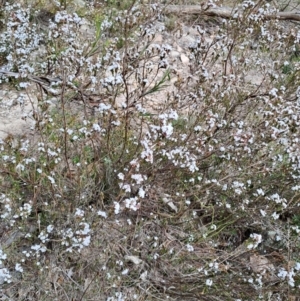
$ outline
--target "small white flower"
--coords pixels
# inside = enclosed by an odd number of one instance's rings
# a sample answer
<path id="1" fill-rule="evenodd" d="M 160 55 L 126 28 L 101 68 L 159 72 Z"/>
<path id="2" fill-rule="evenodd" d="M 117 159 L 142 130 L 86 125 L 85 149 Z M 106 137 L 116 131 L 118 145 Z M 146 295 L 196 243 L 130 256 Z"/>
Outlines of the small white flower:
<path id="1" fill-rule="evenodd" d="M 300 269 L 300 263 L 298 262 L 296 262 L 295 265 L 294 269 L 297 271 L 299 271 Z"/>
<path id="2" fill-rule="evenodd" d="M 277 96 L 278 89 L 276 88 L 274 88 L 269 91 L 269 95 L 275 97 Z"/>
<path id="3" fill-rule="evenodd" d="M 4 253 L 3 252 L 0 248 L 0 264 L 4 263 L 1 261 L 7 259 L 7 255 Z"/>
<path id="4" fill-rule="evenodd" d="M 76 208 L 75 216 L 82 217 L 84 217 L 84 211 L 82 209 Z"/>
<path id="5" fill-rule="evenodd" d="M 132 197 L 134 198 L 128 198 L 124 200 L 125 206 L 126 208 L 131 209 L 134 211 L 136 211 L 140 208 L 140 204 L 138 203 L 137 202 L 137 197 Z"/>
<path id="6" fill-rule="evenodd" d="M 98 215 L 104 218 L 107 218 L 107 213 L 103 211 L 99 210 L 97 213 Z"/>
<path id="7" fill-rule="evenodd" d="M 262 241 L 262 235 L 254 233 L 250 235 L 250 240 L 248 244 L 247 243 L 247 248 L 250 249 L 255 249 Z"/>
<path id="8" fill-rule="evenodd" d="M 208 286 L 212 286 L 213 282 L 211 279 L 207 279 L 206 282 L 207 287 Z"/>
<path id="9" fill-rule="evenodd" d="M 50 179 L 51 184 L 55 184 L 55 179 L 53 177 L 49 176 L 48 177 L 49 181 Z"/>
<path id="10" fill-rule="evenodd" d="M 213 223 L 210 227 L 211 230 L 216 230 L 217 228 L 218 227 L 214 224 Z"/>
<path id="11" fill-rule="evenodd" d="M 120 204 L 116 202 L 114 202 L 114 212 L 116 215 L 120 213 Z"/>
<path id="12" fill-rule="evenodd" d="M 16 263 L 15 268 L 15 270 L 22 273 L 23 271 L 23 270 L 22 266 L 18 263 Z"/>
<path id="13" fill-rule="evenodd" d="M 136 182 L 138 185 L 142 183 L 144 181 L 144 177 L 140 174 L 135 174 L 131 175 L 131 178 L 136 181 Z"/>
<path id="14" fill-rule="evenodd" d="M 278 215 L 275 211 L 272 215 L 273 219 L 275 220 L 279 219 L 279 213 Z"/>
<path id="15" fill-rule="evenodd" d="M 9 269 L 3 268 L 1 268 L 0 271 L 0 279 L 5 282 L 9 283 L 11 282 L 10 278 L 11 280 L 11 276 L 8 270 Z"/>
<path id="16" fill-rule="evenodd" d="M 288 274 L 289 273 L 285 270 L 281 268 L 278 273 L 277 276 L 280 278 L 285 279 Z"/>
<path id="17" fill-rule="evenodd" d="M 263 196 L 264 196 L 265 193 L 264 192 L 262 189 L 257 189 L 257 194 Z"/>
<path id="18" fill-rule="evenodd" d="M 88 224 L 84 222 L 82 222 L 78 225 L 84 226 L 82 227 L 85 229 L 76 231 L 76 234 L 82 235 L 86 235 L 90 232 L 90 228 Z"/>
<path id="19" fill-rule="evenodd" d="M 267 216 L 266 215 L 266 211 L 265 211 L 261 209 L 260 208 L 260 212 L 263 217 Z"/>
<path id="20" fill-rule="evenodd" d="M 119 179 L 123 181 L 124 179 L 124 174 L 122 173 L 120 173 L 117 175 Z"/>
<path id="21" fill-rule="evenodd" d="M 186 247 L 188 251 L 189 252 L 193 252 L 194 251 L 194 247 L 192 245 L 188 244 L 187 243 Z"/>
<path id="22" fill-rule="evenodd" d="M 146 193 L 144 189 L 141 187 L 138 192 L 138 194 L 140 198 L 144 198 Z"/>
<path id="23" fill-rule="evenodd" d="M 54 227 L 53 225 L 48 225 L 47 228 L 47 232 L 50 233 L 53 231 Z"/>
<path id="24" fill-rule="evenodd" d="M 120 188 L 124 190 L 125 192 L 129 192 L 130 194 L 131 190 L 131 186 L 128 184 L 119 184 Z"/>
<path id="25" fill-rule="evenodd" d="M 93 124 L 93 130 L 99 132 L 101 131 L 101 129 L 99 125 L 97 124 Z"/>
<path id="26" fill-rule="evenodd" d="M 89 246 L 90 245 L 91 237 L 92 236 L 87 235 L 89 236 L 84 237 L 82 241 L 82 245 L 85 246 Z"/>
<path id="27" fill-rule="evenodd" d="M 15 168 L 17 172 L 20 172 L 25 170 L 25 166 L 19 163 Z"/>
<path id="28" fill-rule="evenodd" d="M 166 125 L 164 125 L 161 127 L 162 131 L 166 136 L 168 138 L 172 135 L 173 131 L 173 127 L 171 123 L 170 123 Z"/>
<path id="29" fill-rule="evenodd" d="M 103 103 L 100 103 L 99 106 L 99 111 L 102 112 L 110 109 L 111 107 L 111 105 L 107 105 Z"/>

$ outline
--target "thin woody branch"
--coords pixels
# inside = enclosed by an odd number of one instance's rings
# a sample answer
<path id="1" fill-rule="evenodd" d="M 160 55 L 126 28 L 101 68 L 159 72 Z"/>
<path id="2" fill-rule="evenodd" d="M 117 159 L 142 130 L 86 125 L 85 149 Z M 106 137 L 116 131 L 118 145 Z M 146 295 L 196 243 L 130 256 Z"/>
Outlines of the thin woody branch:
<path id="1" fill-rule="evenodd" d="M 211 16 L 215 16 L 224 18 L 229 19 L 233 17 L 239 11 L 233 8 L 227 7 L 220 7 L 208 8 L 204 6 L 198 5 L 170 5 L 165 8 L 164 12 L 167 14 L 176 14 L 180 15 L 187 14 L 191 14 Z M 278 12 L 273 14 L 265 14 L 264 17 L 266 19 L 276 19 L 283 20 L 300 21 L 300 15 L 293 12 Z"/>

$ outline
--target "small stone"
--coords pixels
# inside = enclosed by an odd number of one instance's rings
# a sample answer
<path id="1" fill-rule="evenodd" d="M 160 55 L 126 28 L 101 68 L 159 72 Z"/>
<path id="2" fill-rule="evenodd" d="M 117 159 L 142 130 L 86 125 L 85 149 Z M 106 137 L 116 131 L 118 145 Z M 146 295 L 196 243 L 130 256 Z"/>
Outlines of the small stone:
<path id="1" fill-rule="evenodd" d="M 161 34 L 156 34 L 154 39 L 153 40 L 154 43 L 158 43 L 163 41 L 163 38 Z"/>
<path id="2" fill-rule="evenodd" d="M 174 58 L 179 57 L 180 53 L 176 51 L 171 51 L 170 56 Z"/>
<path id="3" fill-rule="evenodd" d="M 184 64 L 188 64 L 189 63 L 189 59 L 185 54 L 181 54 L 180 57 L 182 63 Z"/>

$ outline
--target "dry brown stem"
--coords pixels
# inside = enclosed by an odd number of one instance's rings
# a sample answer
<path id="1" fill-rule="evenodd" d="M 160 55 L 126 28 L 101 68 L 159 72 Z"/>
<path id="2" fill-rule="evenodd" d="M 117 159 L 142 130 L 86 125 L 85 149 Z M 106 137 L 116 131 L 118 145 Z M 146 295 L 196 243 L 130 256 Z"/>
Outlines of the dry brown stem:
<path id="1" fill-rule="evenodd" d="M 181 15 L 186 14 L 193 14 L 211 16 L 216 16 L 228 19 L 233 17 L 236 12 L 236 10 L 232 8 L 228 7 L 222 7 L 206 8 L 200 5 L 171 5 L 165 8 L 165 14 L 177 14 Z M 283 20 L 300 21 L 300 15 L 293 12 L 279 12 L 275 14 L 266 14 L 264 19 L 276 19 Z"/>

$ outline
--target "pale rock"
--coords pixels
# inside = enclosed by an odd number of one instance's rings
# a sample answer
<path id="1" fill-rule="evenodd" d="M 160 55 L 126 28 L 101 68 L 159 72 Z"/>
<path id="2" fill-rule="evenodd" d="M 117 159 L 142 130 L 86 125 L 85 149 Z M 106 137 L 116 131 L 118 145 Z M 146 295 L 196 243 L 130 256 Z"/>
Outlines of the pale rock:
<path id="1" fill-rule="evenodd" d="M 250 84 L 257 86 L 259 86 L 263 83 L 264 77 L 263 75 L 258 73 L 259 72 L 252 70 L 254 71 L 250 71 L 245 77 L 245 81 Z"/>
<path id="2" fill-rule="evenodd" d="M 180 56 L 180 53 L 176 51 L 171 51 L 170 55 L 172 58 L 176 58 Z"/>
<path id="3" fill-rule="evenodd" d="M 39 61 L 44 60 L 47 55 L 47 50 L 45 46 L 43 45 L 39 45 L 39 48 L 31 53 L 30 56 L 30 61 Z"/>
<path id="4" fill-rule="evenodd" d="M 182 53 L 180 56 L 181 62 L 184 64 L 188 64 L 189 63 L 189 59 L 186 55 Z"/>
<path id="5" fill-rule="evenodd" d="M 166 194 L 165 195 L 162 199 L 164 203 L 168 205 L 171 209 L 177 213 L 178 212 L 178 208 L 177 207 L 170 198 L 170 196 Z"/>
<path id="6" fill-rule="evenodd" d="M 3 87 L 0 96 L 1 101 L 0 104 L 0 139 L 5 139 L 9 134 L 16 135 L 22 135 L 28 133 L 32 127 L 33 128 L 35 123 L 34 119 L 30 118 L 32 114 L 32 104 L 36 105 L 38 100 L 32 95 L 30 95 L 30 99 L 23 91 L 23 104 L 21 104 L 17 101 L 21 93 L 17 91 L 9 91 L 10 87 Z M 23 117 L 27 115 L 27 119 Z"/>
<path id="7" fill-rule="evenodd" d="M 275 271 L 275 267 L 265 256 L 261 255 L 254 254 L 250 256 L 250 266 L 254 273 L 261 274 L 262 274 L 265 279 L 269 281 L 273 281 L 277 279 L 277 278 L 274 273 Z"/>
<path id="8" fill-rule="evenodd" d="M 177 45 L 177 48 L 176 48 L 179 53 L 180 53 L 184 51 L 183 48 Z"/>
<path id="9" fill-rule="evenodd" d="M 93 25 L 87 20 L 84 18 L 83 18 L 80 24 L 80 34 L 81 34 L 87 38 L 94 38 L 95 36 L 95 29 Z"/>
<path id="10" fill-rule="evenodd" d="M 136 256 L 132 256 L 126 255 L 125 258 L 125 260 L 129 261 L 137 265 L 142 263 L 143 262 L 140 258 Z"/>
<path id="11" fill-rule="evenodd" d="M 185 48 L 189 47 L 191 44 L 195 43 L 196 39 L 193 37 L 189 35 L 183 35 L 181 39 L 178 42 Z"/>
<path id="12" fill-rule="evenodd" d="M 153 39 L 153 43 L 161 43 L 163 41 L 163 37 L 162 34 L 155 34 L 155 38 Z"/>
<path id="13" fill-rule="evenodd" d="M 196 26 L 190 26 L 192 27 L 188 26 L 190 27 L 185 26 L 184 29 L 186 33 L 187 31 L 188 35 L 193 36 L 198 36 L 199 34 L 199 33 Z M 200 25 L 199 27 L 202 29 L 203 29 Z"/>

